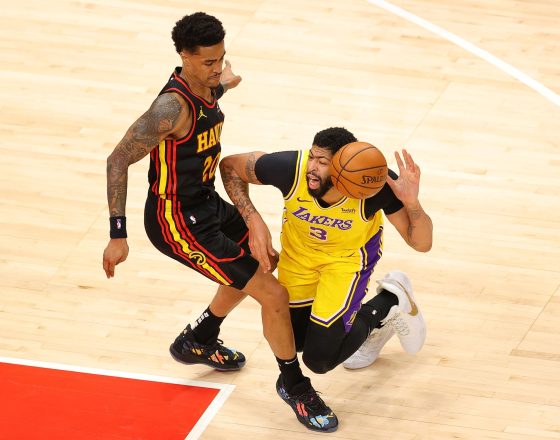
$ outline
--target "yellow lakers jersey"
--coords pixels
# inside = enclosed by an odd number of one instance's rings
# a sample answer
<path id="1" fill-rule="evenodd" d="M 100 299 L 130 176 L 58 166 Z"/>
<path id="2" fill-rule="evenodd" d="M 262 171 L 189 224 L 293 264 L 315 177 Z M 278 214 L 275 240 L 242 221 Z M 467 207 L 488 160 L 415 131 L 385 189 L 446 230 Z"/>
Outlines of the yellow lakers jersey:
<path id="1" fill-rule="evenodd" d="M 283 198 L 285 203 L 281 238 L 282 250 L 297 261 L 303 259 L 316 261 L 317 265 L 327 261 L 340 260 L 365 266 L 368 260 L 376 259 L 381 256 L 382 248 L 383 217 L 380 209 L 369 221 L 365 216 L 364 209 L 365 201 L 360 199 L 343 198 L 338 202 L 328 207 L 322 207 L 308 192 L 307 188 L 306 173 L 309 151 L 300 151 L 298 155 L 297 168 L 292 186 L 288 194 Z"/>

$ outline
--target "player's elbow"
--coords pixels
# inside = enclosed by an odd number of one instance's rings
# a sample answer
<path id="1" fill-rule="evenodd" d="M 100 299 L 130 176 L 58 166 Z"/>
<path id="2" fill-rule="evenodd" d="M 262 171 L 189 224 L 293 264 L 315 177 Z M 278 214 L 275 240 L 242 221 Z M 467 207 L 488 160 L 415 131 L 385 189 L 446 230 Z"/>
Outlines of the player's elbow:
<path id="1" fill-rule="evenodd" d="M 222 158 L 219 164 L 219 168 L 221 173 L 223 174 L 227 172 L 227 170 L 229 170 L 233 168 L 233 163 L 232 158 L 231 156 L 227 156 L 223 158 Z"/>
<path id="2" fill-rule="evenodd" d="M 107 157 L 106 164 L 107 173 L 113 175 L 115 174 L 120 175 L 123 173 L 125 173 L 129 165 L 128 157 L 124 156 L 116 149 Z"/>
<path id="3" fill-rule="evenodd" d="M 420 240 L 411 240 L 409 241 L 409 245 L 415 250 L 419 252 L 425 253 L 430 251 L 432 247 L 432 238 L 431 236 L 429 237 L 425 237 L 424 239 Z"/>
<path id="4" fill-rule="evenodd" d="M 425 253 L 430 251 L 432 247 L 432 243 L 431 241 L 428 243 L 424 243 L 420 245 L 417 245 L 414 249 L 419 252 Z"/>

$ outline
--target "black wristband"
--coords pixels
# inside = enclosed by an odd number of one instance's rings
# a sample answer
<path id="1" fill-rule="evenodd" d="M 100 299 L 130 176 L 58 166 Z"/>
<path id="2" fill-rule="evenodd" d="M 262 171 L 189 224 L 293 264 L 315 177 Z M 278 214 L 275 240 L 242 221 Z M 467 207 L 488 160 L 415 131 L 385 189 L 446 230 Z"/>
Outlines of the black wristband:
<path id="1" fill-rule="evenodd" d="M 116 216 L 114 217 L 110 217 L 110 238 L 114 239 L 115 238 L 127 238 L 126 223 L 126 216 Z"/>

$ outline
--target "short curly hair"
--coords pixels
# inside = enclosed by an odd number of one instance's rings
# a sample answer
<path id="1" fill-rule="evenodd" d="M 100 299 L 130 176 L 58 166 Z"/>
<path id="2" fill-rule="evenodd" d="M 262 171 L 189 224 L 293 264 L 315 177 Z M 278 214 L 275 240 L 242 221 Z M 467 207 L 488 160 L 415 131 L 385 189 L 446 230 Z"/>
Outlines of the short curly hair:
<path id="1" fill-rule="evenodd" d="M 352 133 L 346 129 L 341 127 L 331 127 L 318 132 L 313 139 L 313 145 L 322 148 L 328 149 L 331 153 L 333 155 L 341 148 L 345 145 L 352 142 L 356 142 L 357 138 Z"/>
<path id="2" fill-rule="evenodd" d="M 192 53 L 196 52 L 198 46 L 206 47 L 216 45 L 225 39 L 225 31 L 221 22 L 215 17 L 202 12 L 196 12 L 190 15 L 187 15 L 177 21 L 172 31 L 172 39 L 174 43 L 176 51 L 179 53 L 184 50 Z"/>

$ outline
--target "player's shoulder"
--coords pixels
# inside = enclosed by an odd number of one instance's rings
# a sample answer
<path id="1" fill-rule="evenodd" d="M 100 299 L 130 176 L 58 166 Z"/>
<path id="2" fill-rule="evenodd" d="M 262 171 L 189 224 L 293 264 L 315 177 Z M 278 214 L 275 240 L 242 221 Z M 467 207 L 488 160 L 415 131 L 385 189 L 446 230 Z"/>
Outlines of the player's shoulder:
<path id="1" fill-rule="evenodd" d="M 297 177 L 296 172 L 298 160 L 298 151 L 280 151 L 263 155 L 255 162 L 255 174 L 257 178 L 262 184 L 275 186 L 281 190 L 285 197 L 293 186 L 294 179 Z"/>
<path id="2" fill-rule="evenodd" d="M 167 118 L 179 116 L 182 113 L 190 115 L 191 109 L 184 98 L 178 93 L 171 91 L 161 94 L 154 100 L 150 108 L 151 113 Z"/>
<path id="3" fill-rule="evenodd" d="M 299 151 L 295 150 L 290 150 L 288 151 L 280 151 L 268 153 L 264 153 L 259 159 L 271 164 L 285 164 L 296 163 L 299 157 Z"/>

